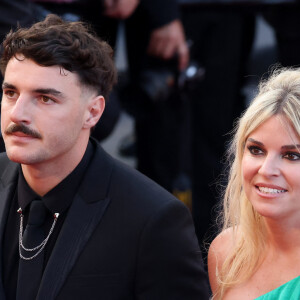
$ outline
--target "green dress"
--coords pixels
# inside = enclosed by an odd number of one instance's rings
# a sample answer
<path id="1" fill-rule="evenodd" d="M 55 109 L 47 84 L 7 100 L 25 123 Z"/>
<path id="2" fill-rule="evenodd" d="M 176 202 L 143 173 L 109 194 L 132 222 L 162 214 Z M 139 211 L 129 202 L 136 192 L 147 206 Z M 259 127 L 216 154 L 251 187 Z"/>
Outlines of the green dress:
<path id="1" fill-rule="evenodd" d="M 267 293 L 255 299 L 256 300 L 300 300 L 300 276 L 298 276 L 290 281 Z"/>

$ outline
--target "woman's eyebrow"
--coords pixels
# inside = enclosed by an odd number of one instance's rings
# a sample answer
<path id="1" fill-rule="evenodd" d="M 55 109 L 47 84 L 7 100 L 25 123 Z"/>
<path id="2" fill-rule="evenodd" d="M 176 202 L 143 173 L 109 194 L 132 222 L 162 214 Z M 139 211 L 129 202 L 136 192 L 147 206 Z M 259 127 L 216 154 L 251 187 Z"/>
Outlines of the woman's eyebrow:
<path id="1" fill-rule="evenodd" d="M 300 144 L 295 145 L 297 144 L 292 144 L 290 145 L 285 145 L 281 147 L 281 149 L 286 150 L 293 150 L 297 149 L 299 152 L 300 146 Z"/>
<path id="2" fill-rule="evenodd" d="M 263 143 L 256 140 L 252 138 L 248 138 L 247 141 L 254 143 L 260 146 L 264 146 L 264 144 Z"/>
<path id="3" fill-rule="evenodd" d="M 300 144 L 292 144 L 290 145 L 285 145 L 280 148 L 283 150 L 295 150 L 295 149 L 299 150 L 300 148 Z M 264 144 L 263 143 L 256 140 L 252 138 L 248 138 L 247 141 L 251 142 L 260 146 L 264 146 Z"/>

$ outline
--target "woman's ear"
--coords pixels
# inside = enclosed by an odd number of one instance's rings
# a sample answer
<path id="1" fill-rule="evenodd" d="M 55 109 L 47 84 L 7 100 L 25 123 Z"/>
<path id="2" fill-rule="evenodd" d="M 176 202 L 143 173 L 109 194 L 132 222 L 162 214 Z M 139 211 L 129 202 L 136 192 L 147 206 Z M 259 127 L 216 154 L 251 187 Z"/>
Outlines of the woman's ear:
<path id="1" fill-rule="evenodd" d="M 86 117 L 84 121 L 83 128 L 91 128 L 95 126 L 99 120 L 102 115 L 105 108 L 105 100 L 103 96 L 99 95 L 100 96 L 95 96 L 88 100 L 89 102 L 87 107 L 86 116 Z"/>

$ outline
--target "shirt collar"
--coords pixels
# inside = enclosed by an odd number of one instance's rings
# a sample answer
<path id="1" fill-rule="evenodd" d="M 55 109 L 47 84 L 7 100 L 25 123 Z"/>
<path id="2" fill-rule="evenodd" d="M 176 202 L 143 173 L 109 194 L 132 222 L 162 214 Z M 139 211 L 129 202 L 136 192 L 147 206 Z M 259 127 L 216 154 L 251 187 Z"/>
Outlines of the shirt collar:
<path id="1" fill-rule="evenodd" d="M 64 179 L 50 191 L 42 197 L 42 199 L 46 207 L 53 213 L 62 213 L 68 209 L 71 204 L 86 170 L 94 152 L 94 146 L 89 141 L 87 149 L 82 159 L 75 169 Z M 23 173 L 20 166 L 19 170 L 18 191 L 18 199 L 19 205 L 23 211 L 28 207 L 32 200 L 41 198 L 32 190 L 24 178 Z"/>

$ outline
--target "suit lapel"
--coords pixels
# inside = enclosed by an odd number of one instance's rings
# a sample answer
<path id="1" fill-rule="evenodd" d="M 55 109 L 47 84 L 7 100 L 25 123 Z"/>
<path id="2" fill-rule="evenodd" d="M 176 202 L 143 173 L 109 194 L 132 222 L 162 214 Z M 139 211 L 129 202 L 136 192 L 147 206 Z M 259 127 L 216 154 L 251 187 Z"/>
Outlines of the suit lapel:
<path id="1" fill-rule="evenodd" d="M 74 200 L 57 241 L 44 273 L 37 299 L 54 299 L 58 294 L 68 275 L 75 263 L 77 259 L 100 220 L 109 202 L 108 198 L 92 204 L 86 204 L 78 195 Z"/>
<path id="2" fill-rule="evenodd" d="M 113 166 L 111 159 L 98 145 L 96 152 L 91 162 L 84 179 L 71 206 L 52 253 L 44 273 L 37 298 L 38 300 L 47 299 L 54 299 L 58 294 L 65 281 L 76 261 L 92 234 L 95 228 L 99 223 L 110 201 L 107 193 Z"/>
<path id="3" fill-rule="evenodd" d="M 5 228 L 6 219 L 8 212 L 7 212 L 9 205 L 9 201 L 13 199 L 13 194 L 16 189 L 18 170 L 18 164 L 13 163 L 9 162 L 3 173 L 0 180 L 0 218 L 0 244 L 3 245 L 4 228 Z M 5 299 L 4 292 L 2 276 L 2 272 L 0 272 L 0 299 Z M 4 269 L 3 268 L 2 264 L 2 260 L 3 252 L 2 254 L 3 247 L 0 247 L 0 270 Z"/>
<path id="4" fill-rule="evenodd" d="M 18 164 L 9 161 L 7 165 L 7 166 L 4 167 L 5 169 L 0 179 L 0 239 L 2 239 L 2 236 L 4 227 L 6 220 L 5 215 L 6 217 L 6 210 L 9 200 L 11 200 L 11 196 L 12 194 L 15 190 L 17 181 L 18 171 Z"/>

